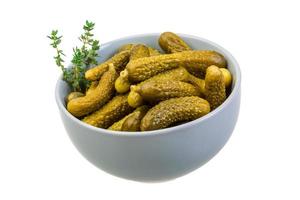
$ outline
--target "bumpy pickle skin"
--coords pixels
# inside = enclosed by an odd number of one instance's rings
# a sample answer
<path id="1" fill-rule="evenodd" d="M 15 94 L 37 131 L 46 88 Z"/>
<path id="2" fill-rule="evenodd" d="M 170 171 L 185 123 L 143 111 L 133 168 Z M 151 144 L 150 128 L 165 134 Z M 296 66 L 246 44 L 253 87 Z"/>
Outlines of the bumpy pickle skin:
<path id="1" fill-rule="evenodd" d="M 169 32 L 165 32 L 161 34 L 159 38 L 159 44 L 162 49 L 167 53 L 175 53 L 179 52 L 192 50 L 191 47 L 184 42 L 182 38 L 181 38 L 177 35 L 175 33 Z"/>
<path id="2" fill-rule="evenodd" d="M 231 86 L 232 80 L 232 76 L 229 70 L 225 68 L 220 68 L 221 71 L 224 77 L 225 87 L 228 88 Z"/>
<path id="3" fill-rule="evenodd" d="M 148 47 L 142 44 L 136 44 L 138 45 L 134 45 L 131 50 L 130 55 L 130 61 L 145 57 L 149 57 L 150 55 Z"/>
<path id="4" fill-rule="evenodd" d="M 67 103 L 72 100 L 77 98 L 85 96 L 83 93 L 79 92 L 72 92 L 68 94 L 65 99 L 66 103 Z"/>
<path id="5" fill-rule="evenodd" d="M 142 96 L 137 92 L 135 91 L 138 87 L 134 85 L 133 84 L 130 88 L 130 91 L 128 97 L 128 102 L 131 107 L 136 108 L 140 106 L 144 103 Z"/>
<path id="6" fill-rule="evenodd" d="M 161 54 L 157 49 L 150 47 L 148 47 L 150 56 L 154 56 L 161 55 Z"/>
<path id="7" fill-rule="evenodd" d="M 149 107 L 145 105 L 139 107 L 132 113 L 127 117 L 126 118 L 123 123 L 121 129 L 123 131 L 140 131 L 140 126 L 142 118 L 144 117 L 149 109 Z"/>
<path id="8" fill-rule="evenodd" d="M 118 51 L 118 52 L 125 51 L 131 51 L 131 49 L 137 44 L 126 44 L 122 46 L 121 46 Z M 156 49 L 149 46 L 147 46 L 147 47 L 149 51 L 149 56 L 154 56 L 162 54 Z"/>
<path id="9" fill-rule="evenodd" d="M 109 66 L 109 64 L 113 64 L 115 67 L 115 69 L 118 73 L 124 69 L 129 60 L 130 55 L 130 51 L 122 51 L 116 54 L 111 58 L 99 65 L 86 71 L 85 73 L 85 77 L 87 80 L 94 81 L 99 80 L 104 73 L 108 70 Z"/>
<path id="10" fill-rule="evenodd" d="M 129 81 L 134 82 L 140 82 L 145 80 L 155 75 L 168 70 L 176 68 L 181 66 L 187 69 L 189 72 L 198 77 L 203 77 L 205 73 L 208 66 L 212 65 L 216 65 L 219 67 L 226 67 L 226 61 L 224 57 L 215 51 L 198 50 L 196 51 L 187 51 L 176 53 L 170 54 L 166 54 L 138 59 L 131 62 L 127 64 L 126 68 L 128 71 L 128 75 Z"/>
<path id="11" fill-rule="evenodd" d="M 206 100 L 199 97 L 180 97 L 178 98 L 174 98 L 167 100 L 161 102 L 149 110 L 142 120 L 140 126 L 142 131 L 148 131 L 166 128 L 173 124 L 183 121 L 191 121 L 199 118 L 205 115 L 210 112 L 210 105 Z"/>
<path id="12" fill-rule="evenodd" d="M 90 87 L 87 89 L 86 94 L 87 96 L 90 92 L 91 94 L 95 88 L 96 89 L 98 85 L 99 81 L 92 81 Z"/>
<path id="13" fill-rule="evenodd" d="M 118 93 L 125 93 L 129 91 L 131 83 L 130 82 L 128 79 L 128 73 L 127 69 L 124 69 L 124 70 L 120 72 L 120 76 L 118 78 L 115 83 L 115 88 Z M 147 46 L 140 44 L 136 44 L 138 45 L 134 45 L 131 49 L 130 57 L 130 61 L 145 57 L 149 57 L 150 56 L 149 51 Z"/>
<path id="14" fill-rule="evenodd" d="M 118 54 L 119 53 L 123 51 L 131 51 L 132 47 L 136 44 L 126 44 L 122 45 L 118 50 Z"/>
<path id="15" fill-rule="evenodd" d="M 223 103 L 225 101 L 226 97 L 226 91 L 224 77 L 220 69 L 216 66 L 211 66 L 207 68 L 207 71 L 205 79 L 205 91 L 206 99 L 210 104 L 212 110 L 213 110 Z"/>
<path id="16" fill-rule="evenodd" d="M 113 65 L 111 64 L 108 71 L 104 73 L 100 80 L 98 86 L 92 90 L 93 91 L 88 92 L 86 96 L 77 98 L 72 100 L 68 102 L 67 106 L 67 110 L 73 115 L 77 117 L 81 117 L 86 115 L 97 110 L 107 102 L 110 100 L 113 95 L 115 90 L 114 87 L 114 83 L 118 76 L 118 75 Z"/>
<path id="17" fill-rule="evenodd" d="M 117 131 L 122 131 L 122 126 L 127 117 L 131 115 L 133 113 L 129 113 L 131 114 L 127 115 L 120 120 L 116 122 L 115 122 L 108 128 L 106 129 L 110 130 Z"/>
<path id="18" fill-rule="evenodd" d="M 118 121 L 125 116 L 131 112 L 132 112 L 133 108 L 129 106 L 128 102 L 127 101 L 127 95 L 117 95 L 105 105 L 95 112 L 85 117 L 82 121 L 90 125 L 101 128 L 107 128 L 111 126 L 114 123 Z"/>
<path id="19" fill-rule="evenodd" d="M 121 70 L 120 75 L 115 82 L 115 88 L 118 93 L 125 93 L 129 91 L 131 85 L 128 79 L 128 72 L 126 69 L 122 71 Z"/>
<path id="20" fill-rule="evenodd" d="M 129 94 L 128 99 L 129 104 L 133 107 L 137 107 L 143 104 L 143 99 L 141 95 L 137 92 L 135 90 L 150 82 L 157 81 L 163 82 L 167 80 L 173 80 L 182 81 L 188 83 L 190 83 L 199 89 L 201 93 L 199 96 L 201 97 L 204 96 L 205 89 L 205 85 L 204 80 L 195 77 L 188 72 L 185 68 L 181 67 L 174 69 L 163 72 L 148 79 L 136 85 L 131 85 L 131 90 Z"/>
<path id="21" fill-rule="evenodd" d="M 138 85 L 135 91 L 140 94 L 143 100 L 150 103 L 155 103 L 172 98 L 176 97 L 195 96 L 200 96 L 201 94 L 200 90 L 198 89 L 194 86 L 192 84 L 176 80 L 165 80 L 163 81 L 159 80 L 157 81 L 153 81 L 142 84 L 140 87 Z"/>
<path id="22" fill-rule="evenodd" d="M 120 120 L 116 122 L 108 128 L 108 130 L 121 131 L 122 131 L 122 127 L 126 119 L 134 115 L 136 115 L 137 111 L 139 114 L 137 115 L 141 115 L 140 112 L 144 113 L 145 115 L 149 108 L 147 107 L 149 106 L 144 106 L 146 105 L 142 106 L 141 106 L 137 108 L 131 113 L 127 115 Z M 127 126 L 126 124 L 124 129 L 127 129 L 132 127 L 128 125 Z"/>

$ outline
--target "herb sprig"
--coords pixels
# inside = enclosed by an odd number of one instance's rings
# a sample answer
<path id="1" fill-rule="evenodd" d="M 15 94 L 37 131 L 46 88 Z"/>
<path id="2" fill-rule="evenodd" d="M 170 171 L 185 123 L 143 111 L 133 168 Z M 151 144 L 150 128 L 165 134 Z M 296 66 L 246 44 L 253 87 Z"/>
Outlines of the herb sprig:
<path id="1" fill-rule="evenodd" d="M 50 45 L 56 50 L 56 56 L 54 56 L 55 62 L 58 67 L 60 67 L 63 73 L 63 80 L 69 84 L 73 91 L 85 92 L 88 87 L 89 87 L 90 83 L 89 81 L 85 79 L 85 72 L 87 68 L 93 65 L 98 65 L 96 58 L 98 57 L 98 51 L 100 47 L 98 40 L 94 40 L 92 30 L 94 29 L 95 23 L 87 21 L 83 27 L 84 33 L 78 38 L 82 43 L 82 47 L 80 48 L 77 47 L 73 48 L 73 56 L 71 61 L 72 65 L 70 68 L 65 68 L 64 63 L 64 59 L 65 55 L 59 47 L 61 40 L 62 36 L 58 36 L 58 30 L 53 30 L 48 38 L 52 41 Z"/>

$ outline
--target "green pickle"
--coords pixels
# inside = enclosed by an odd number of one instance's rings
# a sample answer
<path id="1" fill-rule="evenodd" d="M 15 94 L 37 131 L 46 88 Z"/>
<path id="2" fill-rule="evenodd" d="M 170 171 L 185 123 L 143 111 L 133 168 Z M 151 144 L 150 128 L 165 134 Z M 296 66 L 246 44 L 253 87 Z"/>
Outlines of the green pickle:
<path id="1" fill-rule="evenodd" d="M 133 107 L 137 107 L 143 104 L 143 98 L 139 91 L 145 86 L 143 85 L 149 85 L 149 83 L 153 82 L 157 82 L 165 85 L 167 85 L 163 83 L 166 81 L 174 80 L 172 81 L 180 81 L 184 82 L 189 83 L 195 86 L 200 93 L 198 94 L 197 92 L 196 96 L 204 96 L 204 87 L 205 85 L 204 80 L 195 77 L 188 72 L 185 68 L 181 67 L 175 69 L 169 70 L 154 76 L 136 85 L 131 86 L 131 90 L 129 94 L 128 99 L 129 104 Z"/>
<path id="2" fill-rule="evenodd" d="M 117 95 L 111 100 L 101 108 L 99 110 L 84 118 L 83 121 L 84 122 L 93 126 L 101 128 L 107 128 L 117 121 L 118 121 L 125 116 L 131 112 L 132 112 L 133 108 L 129 106 L 128 102 L 127 101 L 127 95 Z"/>
<path id="3" fill-rule="evenodd" d="M 194 97 L 184 97 L 174 98 L 167 100 L 161 102 L 149 110 L 142 120 L 140 126 L 142 131 L 147 131 L 161 129 L 166 128 L 176 123 L 183 121 L 191 121 L 199 118 L 205 115 L 210 112 L 210 106 L 208 102 L 204 99 L 198 97 L 192 96 Z"/>
<path id="4" fill-rule="evenodd" d="M 120 76 L 118 78 L 115 83 L 115 88 L 118 93 L 125 93 L 129 91 L 131 83 L 130 82 L 128 79 L 128 73 L 127 69 L 124 69 L 124 70 L 120 72 Z M 149 53 L 148 47 L 145 47 L 147 46 L 141 44 L 137 44 L 137 45 L 132 46 L 130 56 L 130 61 L 145 57 L 149 57 L 150 54 Z"/>
<path id="5" fill-rule="evenodd" d="M 144 117 L 149 109 L 148 106 L 144 105 L 139 107 L 131 114 L 125 119 L 122 125 L 121 131 L 140 131 L 140 126 L 142 118 Z"/>
<path id="6" fill-rule="evenodd" d="M 118 53 L 114 55 L 114 56 L 103 63 L 95 67 L 90 69 L 85 72 L 85 77 L 87 80 L 94 81 L 100 79 L 103 74 L 108 70 L 109 66 L 109 64 L 113 64 L 114 65 L 116 70 L 118 73 L 124 69 L 129 60 L 130 55 L 130 51 L 122 51 Z"/>
<path id="7" fill-rule="evenodd" d="M 163 80 L 165 81 L 157 80 L 159 81 L 154 81 L 148 82 L 143 84 L 135 90 L 137 92 L 142 96 L 143 100 L 144 100 L 151 103 L 157 103 L 157 102 L 176 97 L 195 96 L 200 96 L 201 94 L 200 90 L 198 89 L 194 86 L 189 83 L 184 82 L 175 80 Z"/>
<path id="8" fill-rule="evenodd" d="M 205 79 L 205 92 L 207 101 L 210 103 L 211 107 L 212 111 L 213 110 L 223 103 L 225 101 L 226 97 L 226 92 L 224 76 L 219 68 L 215 66 L 212 66 L 208 67 Z"/>
<path id="9" fill-rule="evenodd" d="M 161 34 L 159 38 L 159 44 L 162 49 L 167 53 L 175 53 L 179 52 L 192 50 L 179 36 L 171 32 L 165 32 Z"/>
<path id="10" fill-rule="evenodd" d="M 101 78 L 98 85 L 86 94 L 85 96 L 73 99 L 68 102 L 67 106 L 67 110 L 73 115 L 77 117 L 81 117 L 86 115 L 98 109 L 111 99 L 114 94 L 115 89 L 114 88 L 114 83 L 118 76 L 118 75 L 113 65 L 111 64 L 108 71 L 104 73 L 104 74 Z"/>
<path id="11" fill-rule="evenodd" d="M 214 51 L 204 50 L 196 50 L 194 51 L 187 51 L 176 53 L 170 54 L 166 54 L 150 57 L 141 58 L 130 62 L 127 64 L 126 68 L 128 71 L 128 75 L 129 81 L 134 82 L 140 82 L 150 78 L 162 72 L 182 66 L 182 67 L 186 68 L 189 72 L 198 77 L 204 77 L 207 67 L 211 65 L 216 65 L 219 67 L 226 67 L 226 61 L 223 56 L 218 53 Z"/>

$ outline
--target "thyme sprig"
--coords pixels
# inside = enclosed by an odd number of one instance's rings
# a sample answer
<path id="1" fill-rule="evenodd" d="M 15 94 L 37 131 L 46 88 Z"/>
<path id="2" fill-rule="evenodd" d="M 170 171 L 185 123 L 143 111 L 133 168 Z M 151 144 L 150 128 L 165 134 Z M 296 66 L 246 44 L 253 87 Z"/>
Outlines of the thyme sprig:
<path id="1" fill-rule="evenodd" d="M 63 80 L 69 84 L 73 91 L 85 92 L 88 87 L 89 87 L 90 83 L 89 81 L 85 79 L 85 72 L 87 69 L 89 67 L 97 64 L 98 51 L 100 47 L 98 40 L 94 40 L 92 30 L 94 29 L 95 23 L 87 21 L 83 27 L 84 33 L 78 38 L 82 43 L 81 49 L 77 47 L 73 48 L 73 56 L 71 62 L 72 66 L 68 68 L 65 68 L 64 63 L 63 57 L 65 57 L 65 55 L 59 47 L 61 40 L 62 36 L 58 36 L 58 30 L 53 30 L 48 38 L 52 41 L 50 45 L 56 50 L 56 56 L 54 56 L 55 62 L 58 67 L 60 67 L 63 73 Z"/>
<path id="2" fill-rule="evenodd" d="M 98 57 L 98 53 L 97 53 L 100 47 L 99 42 L 98 40 L 94 40 L 92 37 L 95 35 L 90 32 L 94 29 L 95 23 L 87 21 L 83 27 L 84 32 L 79 38 L 79 39 L 83 44 L 81 48 L 81 50 L 84 56 L 84 63 L 88 66 L 97 64 L 96 57 Z"/>

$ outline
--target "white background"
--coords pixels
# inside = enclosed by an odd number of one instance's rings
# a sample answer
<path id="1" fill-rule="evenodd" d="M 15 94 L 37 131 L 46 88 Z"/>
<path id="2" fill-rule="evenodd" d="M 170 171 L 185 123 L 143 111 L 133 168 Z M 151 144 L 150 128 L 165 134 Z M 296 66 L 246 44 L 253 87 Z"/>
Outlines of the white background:
<path id="1" fill-rule="evenodd" d="M 64 1 L 60 0 L 38 1 L 28 0 L 24 1 L 0 1 L 0 87 L 0 199 L 128 199 L 132 200 L 137 199 L 242 199 L 300 199 L 300 67 L 300 7 L 296 0 L 274 1 L 261 0 L 243 1 L 192 1 L 188 0 L 176 1 L 141 1 L 116 1 L 112 0 L 100 1 Z M 96 22 L 95 33 L 102 43 L 132 34 L 169 31 L 185 33 L 206 38 L 215 42 L 229 50 L 239 62 L 242 72 L 242 100 L 240 116 L 232 137 L 220 153 L 203 167 L 183 177 L 164 183 L 149 184 L 130 181 L 111 176 L 93 166 L 82 157 L 71 143 L 62 125 L 54 98 L 54 87 L 61 70 L 55 66 L 52 57 L 54 53 L 46 36 L 54 28 L 59 29 L 64 36 L 62 45 L 69 56 L 74 45 L 78 44 L 76 39 L 80 35 L 82 25 L 86 19 Z"/>

